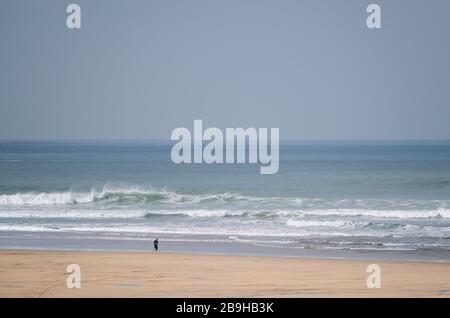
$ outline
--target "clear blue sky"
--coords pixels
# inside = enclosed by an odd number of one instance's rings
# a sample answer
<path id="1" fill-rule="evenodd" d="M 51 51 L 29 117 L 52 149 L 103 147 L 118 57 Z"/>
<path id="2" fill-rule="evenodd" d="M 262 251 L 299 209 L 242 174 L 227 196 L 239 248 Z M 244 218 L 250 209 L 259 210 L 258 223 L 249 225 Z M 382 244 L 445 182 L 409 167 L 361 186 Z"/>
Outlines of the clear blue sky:
<path id="1" fill-rule="evenodd" d="M 228 0 L 56 1 L 1 0 L 0 5 L 0 139 L 169 139 L 171 130 L 182 125 L 192 129 L 193 119 L 203 119 L 204 125 L 220 127 L 279 127 L 281 139 L 450 139 L 450 0 L 421 1 L 301 0 Z M 382 8 L 382 30 L 369 30 L 366 26 L 366 5 L 377 2 Z M 66 26 L 66 6 L 72 2 L 78 3 L 82 10 L 82 30 L 69 30 Z"/>

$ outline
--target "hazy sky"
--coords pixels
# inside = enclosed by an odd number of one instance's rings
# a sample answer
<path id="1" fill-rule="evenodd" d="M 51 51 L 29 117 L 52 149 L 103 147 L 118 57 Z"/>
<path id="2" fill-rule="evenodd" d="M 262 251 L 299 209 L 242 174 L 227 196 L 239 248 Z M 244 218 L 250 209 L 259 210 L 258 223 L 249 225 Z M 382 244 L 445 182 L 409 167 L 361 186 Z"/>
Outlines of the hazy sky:
<path id="1" fill-rule="evenodd" d="M 194 119 L 203 119 L 204 125 L 220 127 L 279 127 L 281 139 L 450 139 L 450 0 L 417 1 L 309 0 L 210 0 L 74 1 L 48 0 L 32 1 L 0 0 L 0 138 L 53 139 L 168 139 L 173 128 L 183 126 L 192 129 Z M 79 4 L 82 11 L 82 29 L 72 31 L 66 27 L 66 6 L 71 2 Z M 366 6 L 377 2 L 382 8 L 382 30 L 369 30 L 366 26 Z"/>

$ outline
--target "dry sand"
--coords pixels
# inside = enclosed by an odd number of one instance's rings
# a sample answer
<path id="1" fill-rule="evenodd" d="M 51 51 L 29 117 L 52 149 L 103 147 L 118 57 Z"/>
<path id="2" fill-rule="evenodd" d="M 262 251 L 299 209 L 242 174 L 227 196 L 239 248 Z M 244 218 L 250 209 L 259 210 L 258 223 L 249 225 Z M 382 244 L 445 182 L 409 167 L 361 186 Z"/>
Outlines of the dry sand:
<path id="1" fill-rule="evenodd" d="M 7 297 L 450 297 L 450 263 L 429 263 L 345 260 L 321 260 L 262 257 L 201 255 L 189 254 L 110 252 L 15 251 L 2 250 L 0 254 L 0 297 Z M 381 281 L 382 285 L 380 289 L 370 289 L 366 287 L 367 266 L 373 263 L 379 264 L 381 268 Z M 66 269 L 69 264 L 78 264 L 81 268 L 81 289 L 69 289 L 66 285 L 67 274 Z"/>

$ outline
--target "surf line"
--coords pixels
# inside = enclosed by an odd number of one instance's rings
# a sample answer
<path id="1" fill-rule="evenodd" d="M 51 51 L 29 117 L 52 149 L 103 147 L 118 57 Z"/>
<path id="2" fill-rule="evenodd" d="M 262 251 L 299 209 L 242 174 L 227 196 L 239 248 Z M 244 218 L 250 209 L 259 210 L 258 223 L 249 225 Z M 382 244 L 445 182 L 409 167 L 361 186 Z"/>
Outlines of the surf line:
<path id="1" fill-rule="evenodd" d="M 270 128 L 270 142 L 269 144 L 268 128 L 255 128 L 251 127 L 244 130 L 243 128 L 226 128 L 225 133 L 225 161 L 224 158 L 224 135 L 221 129 L 214 127 L 210 127 L 203 131 L 203 124 L 202 120 L 194 120 L 194 126 L 193 139 L 189 129 L 182 127 L 175 128 L 171 134 L 171 140 L 179 141 L 172 147 L 171 154 L 171 159 L 176 164 L 189 164 L 194 163 L 198 164 L 202 163 L 211 164 L 216 163 L 221 164 L 223 163 L 232 164 L 236 163 L 241 164 L 248 163 L 253 164 L 260 163 L 260 174 L 274 174 L 278 172 L 279 168 L 279 128 Z M 192 149 L 192 138 L 193 140 L 193 152 Z"/>

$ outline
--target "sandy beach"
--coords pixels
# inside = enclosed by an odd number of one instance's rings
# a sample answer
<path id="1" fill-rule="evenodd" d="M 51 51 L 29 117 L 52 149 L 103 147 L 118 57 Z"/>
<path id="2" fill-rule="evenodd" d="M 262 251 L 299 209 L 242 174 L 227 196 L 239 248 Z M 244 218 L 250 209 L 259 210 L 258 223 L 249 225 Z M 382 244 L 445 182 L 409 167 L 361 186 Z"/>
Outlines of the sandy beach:
<path id="1" fill-rule="evenodd" d="M 164 253 L 102 252 L 43 251 L 1 250 L 0 255 L 0 297 L 7 297 L 450 297 L 450 263 L 379 261 L 302 259 L 243 256 L 228 256 Z M 381 289 L 367 289 L 366 281 L 369 274 L 366 271 L 368 265 L 374 263 L 381 266 Z M 81 269 L 81 289 L 70 289 L 65 285 L 69 274 L 65 271 L 69 264 L 78 264 Z"/>

